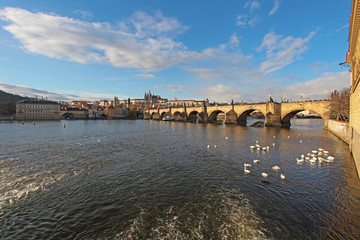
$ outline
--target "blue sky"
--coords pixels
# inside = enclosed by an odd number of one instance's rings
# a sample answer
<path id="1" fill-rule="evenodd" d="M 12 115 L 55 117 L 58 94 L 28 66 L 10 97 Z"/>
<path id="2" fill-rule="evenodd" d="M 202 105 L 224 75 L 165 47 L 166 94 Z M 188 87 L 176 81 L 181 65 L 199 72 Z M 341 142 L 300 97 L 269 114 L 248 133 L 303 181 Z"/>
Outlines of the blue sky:
<path id="1" fill-rule="evenodd" d="M 27 96 L 43 96 L 55 100 L 103 99 L 117 96 L 121 99 L 143 97 L 145 91 L 149 90 L 167 99 L 206 99 L 219 102 L 241 101 L 254 102 L 267 100 L 270 95 L 279 102 L 283 96 L 293 100 L 324 99 L 335 89 L 340 90 L 350 85 L 350 75 L 347 68 L 339 66 L 345 59 L 348 46 L 348 31 L 351 0 L 312 1 L 268 0 L 202 0 L 195 1 L 141 0 L 73 1 L 59 0 L 1 0 L 0 5 L 0 90 Z"/>

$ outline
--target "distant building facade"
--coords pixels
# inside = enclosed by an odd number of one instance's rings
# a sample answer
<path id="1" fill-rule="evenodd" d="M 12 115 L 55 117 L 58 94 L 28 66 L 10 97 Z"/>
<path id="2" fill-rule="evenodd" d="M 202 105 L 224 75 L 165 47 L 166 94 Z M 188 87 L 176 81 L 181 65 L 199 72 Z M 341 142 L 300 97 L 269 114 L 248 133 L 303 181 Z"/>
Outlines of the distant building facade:
<path id="1" fill-rule="evenodd" d="M 193 107 L 208 106 L 209 104 L 209 103 L 208 99 L 204 100 L 178 100 L 176 97 L 174 100 L 170 100 L 167 102 L 167 106 L 176 107 L 185 107 L 183 106 L 189 107 Z"/>
<path id="2" fill-rule="evenodd" d="M 360 26 L 360 0 L 353 0 L 352 5 L 352 11 L 350 17 L 349 40 L 349 47 L 346 58 L 346 62 L 351 65 L 350 71 L 351 73 L 350 103 L 350 124 L 351 132 L 350 149 L 352 152 L 358 172 L 360 177 L 360 88 L 359 84 L 360 74 L 360 38 L 359 34 Z"/>
<path id="3" fill-rule="evenodd" d="M 27 100 L 23 100 L 16 103 L 16 119 L 19 120 L 60 120 L 61 116 L 60 109 L 60 104 L 56 102 L 52 101 L 45 100 L 31 99 L 25 99 Z"/>

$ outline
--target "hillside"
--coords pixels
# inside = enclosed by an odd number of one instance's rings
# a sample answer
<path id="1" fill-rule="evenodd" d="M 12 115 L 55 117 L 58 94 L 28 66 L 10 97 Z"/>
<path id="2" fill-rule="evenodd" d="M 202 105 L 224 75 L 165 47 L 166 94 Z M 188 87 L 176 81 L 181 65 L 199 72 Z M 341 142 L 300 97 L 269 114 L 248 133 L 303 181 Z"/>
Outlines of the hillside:
<path id="1" fill-rule="evenodd" d="M 21 96 L 8 93 L 4 92 L 5 91 L 0 90 L 0 102 L 2 102 L 8 100 L 13 100 L 18 101 L 26 99 L 25 97 L 21 97 Z"/>

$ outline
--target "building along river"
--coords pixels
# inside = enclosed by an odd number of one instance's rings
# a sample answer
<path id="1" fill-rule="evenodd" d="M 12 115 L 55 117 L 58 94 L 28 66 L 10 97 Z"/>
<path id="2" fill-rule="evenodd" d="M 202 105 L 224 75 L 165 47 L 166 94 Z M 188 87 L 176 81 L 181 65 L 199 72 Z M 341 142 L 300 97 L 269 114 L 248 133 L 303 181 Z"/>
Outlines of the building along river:
<path id="1" fill-rule="evenodd" d="M 345 143 L 323 128 L 323 121 L 319 119 L 293 119 L 291 129 L 275 128 L 251 128 L 231 125 L 198 124 L 190 123 L 132 120 L 76 121 L 48 121 L 22 124 L 17 122 L 0 124 L 0 237 L 6 239 L 360 239 L 360 185 L 352 158 Z M 319 148 L 327 150 L 336 159 L 331 163 L 297 163 L 296 158 Z M 263 146 L 270 146 L 268 151 L 251 151 L 249 145 L 255 145 L 257 140 Z M 244 163 L 251 164 L 250 173 L 244 173 Z M 282 169 L 276 171 L 271 168 L 276 165 Z M 266 178 L 262 176 L 263 172 L 269 174 Z M 280 174 L 284 174 L 287 178 L 281 179 Z M 260 163 L 253 163 L 254 158 Z"/>

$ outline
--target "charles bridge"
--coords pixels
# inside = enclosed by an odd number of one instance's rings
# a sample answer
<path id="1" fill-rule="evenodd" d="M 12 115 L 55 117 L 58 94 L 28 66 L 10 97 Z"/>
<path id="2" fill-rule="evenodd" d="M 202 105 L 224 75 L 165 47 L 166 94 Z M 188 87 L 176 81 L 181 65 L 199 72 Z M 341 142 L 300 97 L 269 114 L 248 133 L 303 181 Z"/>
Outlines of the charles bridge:
<path id="1" fill-rule="evenodd" d="M 316 113 L 324 120 L 324 127 L 326 127 L 329 118 L 330 106 L 330 101 L 325 100 L 323 101 L 314 101 L 292 102 L 277 103 L 272 101 L 265 103 L 236 105 L 234 104 L 218 106 L 185 107 L 177 107 L 155 108 L 144 111 L 144 119 L 161 120 L 168 117 L 172 117 L 176 121 L 183 121 L 204 123 L 208 123 L 216 122 L 219 113 L 225 113 L 225 124 L 233 124 L 246 125 L 247 121 L 247 116 L 254 111 L 260 111 L 265 117 L 265 126 L 290 127 L 290 119 L 299 112 L 306 110 Z"/>

